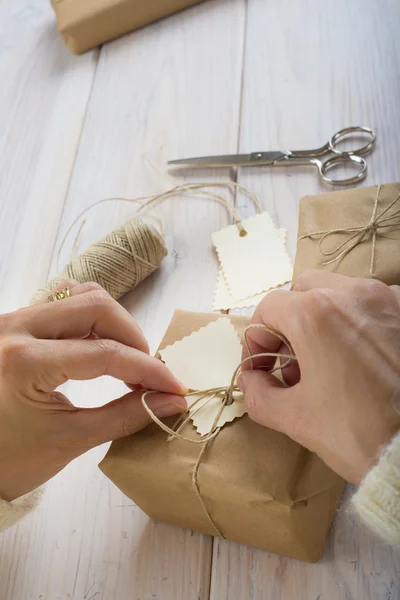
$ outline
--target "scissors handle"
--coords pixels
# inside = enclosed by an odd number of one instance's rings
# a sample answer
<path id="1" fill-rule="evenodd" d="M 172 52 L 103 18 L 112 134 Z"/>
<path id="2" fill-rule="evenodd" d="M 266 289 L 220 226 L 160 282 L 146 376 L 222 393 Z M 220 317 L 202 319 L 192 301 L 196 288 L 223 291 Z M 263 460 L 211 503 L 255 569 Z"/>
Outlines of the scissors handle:
<path id="1" fill-rule="evenodd" d="M 325 161 L 315 158 L 293 156 L 293 153 L 289 152 L 280 159 L 274 162 L 272 166 L 301 165 L 313 165 L 317 167 L 320 176 L 325 183 L 334 186 L 343 186 L 357 183 L 365 178 L 367 171 L 367 164 L 364 158 L 356 155 L 347 156 L 342 154 L 331 157 Z M 349 167 L 350 165 L 356 171 L 354 175 L 344 178 L 336 178 L 328 176 L 328 172 L 337 170 L 341 167 Z"/>
<path id="2" fill-rule="evenodd" d="M 320 175 L 324 182 L 330 185 L 336 186 L 349 185 L 357 183 L 365 178 L 367 171 L 367 164 L 364 158 L 354 154 L 348 155 L 340 154 L 323 162 L 317 159 L 312 160 L 317 167 Z M 338 178 L 330 177 L 326 174 L 330 171 L 333 171 L 341 167 L 348 167 L 350 162 L 357 172 L 352 176 L 345 178 Z"/>
<path id="3" fill-rule="evenodd" d="M 374 147 L 376 139 L 376 134 L 372 129 L 361 126 L 352 126 L 340 130 L 333 135 L 328 142 L 329 150 L 337 155 L 350 157 L 351 156 L 361 156 L 371 153 Z M 363 134 L 369 141 L 365 145 L 345 151 L 337 147 L 339 141 L 345 139 L 343 138 L 357 137 L 357 134 Z"/>
<path id="4" fill-rule="evenodd" d="M 310 150 L 298 150 L 290 151 L 290 155 L 294 158 L 318 158 L 333 152 L 337 156 L 351 157 L 349 156 L 361 156 L 371 153 L 374 147 L 376 140 L 376 134 L 372 129 L 362 126 L 352 126 L 340 130 L 333 135 L 324 146 Z M 369 140 L 364 146 L 354 147 L 350 150 L 343 150 L 338 147 L 339 142 L 347 138 L 348 142 L 351 138 L 356 144 L 355 137 L 357 140 L 357 134 L 361 134 Z"/>

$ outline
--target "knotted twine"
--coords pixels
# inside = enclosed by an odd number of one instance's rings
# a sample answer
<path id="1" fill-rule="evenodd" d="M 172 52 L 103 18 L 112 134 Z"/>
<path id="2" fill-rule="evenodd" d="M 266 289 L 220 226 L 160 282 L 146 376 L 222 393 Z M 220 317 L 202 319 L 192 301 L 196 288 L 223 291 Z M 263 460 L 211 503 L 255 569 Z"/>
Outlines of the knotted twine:
<path id="1" fill-rule="evenodd" d="M 192 471 L 192 485 L 206 515 L 217 536 L 224 537 L 211 515 L 202 496 L 198 479 L 199 468 L 203 457 L 209 444 L 220 432 L 223 427 L 216 426 L 225 407 L 235 401 L 234 392 L 240 392 L 237 382 L 239 376 L 245 363 L 250 362 L 251 369 L 254 369 L 253 358 L 276 358 L 277 362 L 272 369 L 268 368 L 270 374 L 283 369 L 293 360 L 297 360 L 290 342 L 280 333 L 262 324 L 250 324 L 244 332 L 244 341 L 248 356 L 244 358 L 235 370 L 228 386 L 203 390 L 190 390 L 186 397 L 201 394 L 181 415 L 171 429 L 157 417 L 147 404 L 146 399 L 148 395 L 158 393 L 154 391 L 146 391 L 142 394 L 141 401 L 143 406 L 153 421 L 170 436 L 166 440 L 180 439 L 186 442 L 203 445 Z M 194 439 L 183 436 L 180 432 L 196 412 L 204 408 L 214 397 L 221 397 L 221 404 L 215 418 L 208 435 L 198 439 Z M 279 339 L 288 349 L 288 353 L 266 352 L 252 355 L 248 339 L 248 332 L 252 329 L 260 329 Z M 206 402 L 193 411 L 194 406 L 200 402 L 206 398 Z M 280 363 L 280 359 L 284 359 L 284 364 Z"/>
<path id="2" fill-rule="evenodd" d="M 116 300 L 135 287 L 158 268 L 168 251 L 162 237 L 163 229 L 163 222 L 160 218 L 161 234 L 153 230 L 137 217 L 133 217 L 122 226 L 116 229 L 76 258 L 72 259 L 61 272 L 50 280 L 44 287 L 37 291 L 29 303 L 34 304 L 60 284 L 65 279 L 72 278 L 81 283 L 92 281 L 99 283 Z M 62 240 L 58 254 L 58 259 L 72 229 L 86 213 L 101 204 L 115 201 L 139 204 L 136 215 L 148 210 L 155 204 L 163 200 L 185 194 L 211 199 L 223 205 L 232 215 L 234 223 L 242 236 L 247 234 L 235 209 L 223 196 L 210 192 L 207 188 L 225 188 L 242 191 L 251 198 L 258 214 L 262 212 L 260 201 L 255 194 L 237 182 L 180 184 L 160 194 L 135 199 L 125 198 L 106 198 L 95 202 L 83 210 L 74 220 L 68 228 Z M 86 221 L 82 221 L 74 246 Z"/>
<path id="3" fill-rule="evenodd" d="M 324 230 L 307 233 L 299 237 L 299 240 L 320 236 L 318 244 L 319 250 L 322 255 L 326 257 L 332 256 L 332 258 L 323 262 L 322 265 L 325 266 L 337 262 L 348 254 L 362 242 L 367 236 L 371 236 L 370 278 L 374 278 L 374 267 L 375 261 L 377 236 L 387 237 L 381 230 L 392 227 L 400 227 L 400 206 L 392 213 L 388 214 L 391 209 L 400 202 L 400 194 L 384 209 L 378 212 L 379 198 L 382 185 L 378 185 L 376 195 L 370 220 L 366 225 L 344 228 L 337 228 L 329 230 Z M 341 243 L 331 250 L 324 250 L 323 245 L 330 236 L 341 233 L 349 235 L 348 239 Z"/>

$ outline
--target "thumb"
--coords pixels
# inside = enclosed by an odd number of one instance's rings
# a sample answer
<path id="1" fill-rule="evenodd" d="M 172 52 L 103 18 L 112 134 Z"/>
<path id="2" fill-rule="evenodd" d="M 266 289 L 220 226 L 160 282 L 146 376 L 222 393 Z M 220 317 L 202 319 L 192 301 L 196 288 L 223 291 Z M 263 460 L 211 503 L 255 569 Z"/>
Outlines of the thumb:
<path id="1" fill-rule="evenodd" d="M 249 416 L 254 421 L 264 426 L 290 435 L 292 430 L 295 417 L 295 412 L 293 408 L 292 390 L 284 387 L 282 383 L 273 375 L 261 370 L 244 371 L 239 377 L 238 384 L 245 397 L 245 401 Z"/>
<path id="2" fill-rule="evenodd" d="M 141 402 L 141 398 L 144 390 L 131 392 L 99 408 L 85 409 L 76 413 L 76 433 L 83 444 L 89 448 L 138 432 L 152 422 Z M 162 393 L 150 394 L 146 399 L 147 404 L 157 417 L 163 418 L 182 413 L 186 410 L 187 404 L 184 397 Z"/>

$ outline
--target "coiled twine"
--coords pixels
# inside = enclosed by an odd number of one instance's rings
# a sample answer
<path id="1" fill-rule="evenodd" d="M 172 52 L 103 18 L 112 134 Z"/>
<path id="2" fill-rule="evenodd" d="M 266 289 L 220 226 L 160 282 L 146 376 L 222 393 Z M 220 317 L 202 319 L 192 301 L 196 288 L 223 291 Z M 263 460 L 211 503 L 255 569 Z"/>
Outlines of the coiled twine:
<path id="1" fill-rule="evenodd" d="M 157 269 L 168 252 L 162 237 L 139 218 L 133 217 L 122 226 L 114 230 L 105 237 L 92 245 L 83 253 L 74 259 L 56 276 L 49 281 L 44 288 L 38 291 L 31 300 L 31 304 L 36 302 L 66 279 L 71 278 L 81 283 L 93 281 L 99 283 L 113 298 L 117 300 L 130 290 L 134 288 L 142 281 Z"/>

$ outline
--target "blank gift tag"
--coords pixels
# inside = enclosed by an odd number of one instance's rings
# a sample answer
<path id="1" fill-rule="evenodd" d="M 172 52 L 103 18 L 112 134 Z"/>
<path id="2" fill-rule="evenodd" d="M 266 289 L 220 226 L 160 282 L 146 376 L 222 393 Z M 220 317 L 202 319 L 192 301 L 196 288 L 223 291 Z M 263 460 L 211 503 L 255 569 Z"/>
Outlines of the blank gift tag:
<path id="1" fill-rule="evenodd" d="M 266 290 L 253 296 L 246 298 L 234 298 L 230 291 L 222 268 L 220 267 L 218 274 L 217 283 L 214 297 L 213 308 L 214 311 L 219 310 L 225 310 L 257 306 L 270 290 Z M 279 235 L 283 247 L 285 250 L 286 237 L 287 231 L 284 229 L 278 229 Z M 281 285 L 288 282 L 284 281 Z"/>
<path id="2" fill-rule="evenodd" d="M 229 386 L 234 372 L 241 360 L 242 346 L 235 328 L 228 318 L 221 318 L 216 321 L 167 347 L 160 351 L 161 358 L 174 375 L 179 379 L 190 389 L 195 391 L 199 390 L 199 395 L 191 396 L 187 398 L 189 406 L 202 396 L 201 391 L 209 389 Z M 220 409 L 222 400 L 221 396 L 212 398 L 212 392 L 193 407 L 191 414 L 194 424 L 201 435 L 209 433 Z M 232 420 L 245 414 L 246 410 L 242 393 L 237 393 L 231 406 L 225 406 L 218 421 L 219 428 Z"/>
<path id="3" fill-rule="evenodd" d="M 291 280 L 293 271 L 291 263 L 281 239 L 279 232 L 268 213 L 264 212 L 241 222 L 247 235 L 241 236 L 237 225 L 232 225 L 214 233 L 212 237 L 229 290 L 234 299 L 246 299 L 283 284 Z"/>

